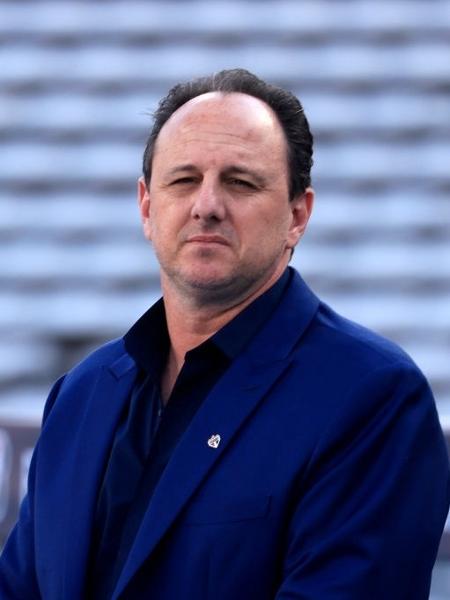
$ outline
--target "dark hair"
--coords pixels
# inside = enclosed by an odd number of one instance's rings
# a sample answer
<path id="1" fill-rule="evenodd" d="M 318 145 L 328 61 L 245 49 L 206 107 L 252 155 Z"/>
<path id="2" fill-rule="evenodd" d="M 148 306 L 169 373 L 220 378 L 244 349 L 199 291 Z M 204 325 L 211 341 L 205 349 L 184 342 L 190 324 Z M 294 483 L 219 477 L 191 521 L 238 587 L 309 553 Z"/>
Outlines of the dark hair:
<path id="1" fill-rule="evenodd" d="M 283 129 L 286 138 L 288 150 L 288 163 L 290 175 L 289 189 L 290 199 L 294 198 L 305 190 L 311 183 L 310 171 L 312 166 L 313 138 L 302 106 L 298 99 L 291 92 L 267 83 L 245 69 L 222 70 L 219 73 L 175 85 L 160 102 L 158 107 L 154 114 L 154 123 L 147 141 L 143 157 L 143 172 L 146 185 L 150 185 L 152 162 L 154 149 L 157 138 L 163 126 L 175 111 L 190 100 L 205 93 L 214 92 L 230 93 L 237 92 L 244 93 L 259 99 L 266 103 L 275 113 Z"/>

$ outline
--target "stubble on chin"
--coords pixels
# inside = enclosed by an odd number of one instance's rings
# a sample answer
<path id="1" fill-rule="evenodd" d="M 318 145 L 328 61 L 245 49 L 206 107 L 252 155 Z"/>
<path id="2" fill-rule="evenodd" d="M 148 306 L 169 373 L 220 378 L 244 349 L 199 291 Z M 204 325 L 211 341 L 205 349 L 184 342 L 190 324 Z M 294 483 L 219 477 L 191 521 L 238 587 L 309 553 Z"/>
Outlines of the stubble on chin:
<path id="1" fill-rule="evenodd" d="M 226 275 L 222 274 L 205 273 L 201 275 L 195 271 L 188 273 L 173 269 L 164 271 L 167 286 L 180 297 L 187 306 L 196 309 L 211 307 L 217 309 L 227 309 L 237 305 L 249 298 L 271 275 L 274 269 L 273 265 L 267 266 L 258 270 L 253 269 L 234 271 Z"/>

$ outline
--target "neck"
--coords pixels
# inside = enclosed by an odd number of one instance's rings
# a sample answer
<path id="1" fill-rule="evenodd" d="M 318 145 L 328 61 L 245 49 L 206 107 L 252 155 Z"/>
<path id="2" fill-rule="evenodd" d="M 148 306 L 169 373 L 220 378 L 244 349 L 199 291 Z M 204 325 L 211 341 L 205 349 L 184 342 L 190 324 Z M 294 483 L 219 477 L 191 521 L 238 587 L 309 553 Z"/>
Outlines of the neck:
<path id="1" fill-rule="evenodd" d="M 210 337 L 230 321 L 276 282 L 284 271 L 286 265 L 279 266 L 267 280 L 256 288 L 249 291 L 247 295 L 236 302 L 225 305 L 199 305 L 179 292 L 171 283 L 162 277 L 162 285 L 168 330 L 171 344 L 169 359 L 172 363 L 172 367 L 177 373 L 181 370 L 186 352 L 197 346 Z"/>

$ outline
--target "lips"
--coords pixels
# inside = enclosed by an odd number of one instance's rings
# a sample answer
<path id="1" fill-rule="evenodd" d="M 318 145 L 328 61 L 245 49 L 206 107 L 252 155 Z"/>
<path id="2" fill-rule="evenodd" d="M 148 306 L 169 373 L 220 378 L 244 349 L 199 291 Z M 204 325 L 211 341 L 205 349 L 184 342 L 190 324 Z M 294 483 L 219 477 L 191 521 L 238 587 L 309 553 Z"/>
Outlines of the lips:
<path id="1" fill-rule="evenodd" d="M 224 238 L 222 236 L 214 235 L 200 234 L 202 235 L 195 235 L 188 238 L 187 241 L 189 243 L 197 243 L 212 244 L 216 244 L 229 245 L 229 242 Z"/>

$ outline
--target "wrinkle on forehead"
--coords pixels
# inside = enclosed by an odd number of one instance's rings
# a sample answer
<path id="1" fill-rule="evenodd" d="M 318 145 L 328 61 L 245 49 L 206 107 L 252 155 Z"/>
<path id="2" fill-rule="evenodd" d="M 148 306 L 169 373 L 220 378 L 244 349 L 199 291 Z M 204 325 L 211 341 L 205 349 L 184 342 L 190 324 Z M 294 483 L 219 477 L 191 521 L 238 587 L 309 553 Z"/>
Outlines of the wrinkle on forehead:
<path id="1" fill-rule="evenodd" d="M 217 130 L 211 130 L 205 129 L 201 131 L 194 127 L 189 129 L 189 127 L 180 131 L 180 142 L 184 147 L 201 142 L 205 146 L 205 150 L 209 146 L 223 146 L 240 150 L 251 151 L 246 141 L 253 139 L 257 141 L 263 138 L 259 133 L 250 131 L 237 133 L 218 132 Z"/>

